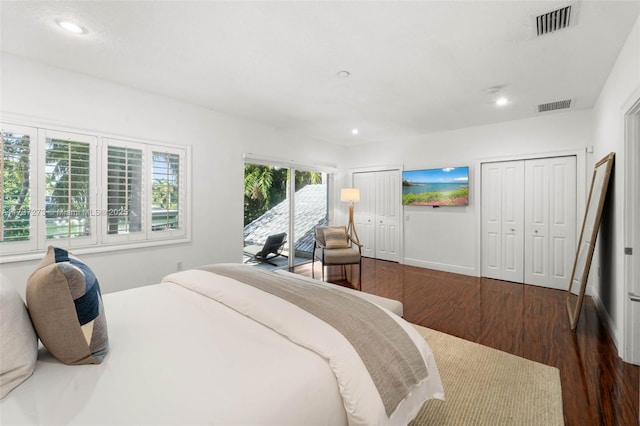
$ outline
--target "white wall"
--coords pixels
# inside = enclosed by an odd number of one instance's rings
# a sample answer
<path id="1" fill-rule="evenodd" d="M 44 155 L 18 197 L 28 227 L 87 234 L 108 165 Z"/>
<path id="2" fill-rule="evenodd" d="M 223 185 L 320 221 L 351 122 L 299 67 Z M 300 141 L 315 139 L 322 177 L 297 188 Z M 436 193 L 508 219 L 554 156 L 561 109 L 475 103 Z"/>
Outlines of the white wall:
<path id="1" fill-rule="evenodd" d="M 389 164 L 403 164 L 405 169 L 432 168 L 462 166 L 470 166 L 470 202 L 468 207 L 435 208 L 404 206 L 404 263 L 424 267 L 476 276 L 480 276 L 480 246 L 479 165 L 481 161 L 522 158 L 556 153 L 581 152 L 593 144 L 592 110 L 547 113 L 535 118 L 429 134 L 410 141 L 398 141 L 360 146 L 350 149 L 347 167 L 352 168 Z M 584 205 L 584 175 L 579 186 L 582 190 L 582 205 Z M 584 172 L 584 165 L 580 169 Z"/>
<path id="2" fill-rule="evenodd" d="M 401 164 L 408 169 L 470 165 L 470 205 L 465 208 L 438 208 L 404 207 L 404 263 L 476 276 L 480 275 L 479 241 L 480 211 L 478 202 L 479 192 L 479 164 L 484 160 L 506 159 L 558 152 L 580 151 L 593 146 L 593 152 L 584 155 L 583 164 L 579 164 L 578 223 L 580 228 L 586 197 L 595 163 L 612 151 L 616 153 L 614 172 L 590 274 L 588 292 L 606 311 L 613 338 L 620 352 L 625 334 L 624 235 L 624 114 L 640 97 L 640 21 L 639 17 L 622 49 L 593 110 L 553 113 L 535 118 L 430 134 L 408 141 L 399 140 L 350 148 L 346 168 L 352 169 Z"/>
<path id="3" fill-rule="evenodd" d="M 18 115 L 45 125 L 69 127 L 183 145 L 192 145 L 192 243 L 83 255 L 79 256 L 96 272 L 104 293 L 159 282 L 163 276 L 176 270 L 178 260 L 187 268 L 215 262 L 242 261 L 243 197 L 243 152 L 270 157 L 281 157 L 305 164 L 336 163 L 344 156 L 344 148 L 332 144 L 305 139 L 256 124 L 232 118 L 207 109 L 82 75 L 46 66 L 14 56 L 2 54 L 0 81 L 0 119 Z M 38 260 L 0 264 L 0 278 L 22 291 Z"/>
<path id="4" fill-rule="evenodd" d="M 623 341 L 625 323 L 624 306 L 626 296 L 624 281 L 624 244 L 625 240 L 624 215 L 625 202 L 624 195 L 625 162 L 624 115 L 628 110 L 640 97 L 640 17 L 636 22 L 611 71 L 594 109 L 594 136 L 595 154 L 593 159 L 596 161 L 610 152 L 616 153 L 614 170 L 599 234 L 589 282 L 600 303 L 606 310 L 609 316 L 609 325 L 612 330 L 614 340 L 619 344 Z M 617 344 L 620 351 L 624 345 Z"/>

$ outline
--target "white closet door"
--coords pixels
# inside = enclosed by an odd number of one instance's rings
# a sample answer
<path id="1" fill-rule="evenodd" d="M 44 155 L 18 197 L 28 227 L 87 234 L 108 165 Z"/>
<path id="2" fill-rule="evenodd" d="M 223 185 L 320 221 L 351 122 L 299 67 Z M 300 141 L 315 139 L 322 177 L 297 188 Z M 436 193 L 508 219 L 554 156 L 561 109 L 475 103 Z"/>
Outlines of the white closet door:
<path id="1" fill-rule="evenodd" d="M 366 257 L 375 257 L 375 205 L 376 196 L 375 181 L 375 175 L 372 173 L 355 173 L 353 176 L 353 186 L 360 189 L 360 202 L 354 204 L 354 219 L 355 225 L 361 244 L 363 244 L 362 251 L 362 255 Z"/>
<path id="2" fill-rule="evenodd" d="M 525 282 L 530 284 L 545 285 L 549 275 L 549 257 L 548 253 L 549 237 L 549 174 L 548 165 L 546 159 L 527 161 L 525 165 L 525 201 L 527 205 L 525 212 L 525 257 L 526 261 L 525 276 Z"/>
<path id="3" fill-rule="evenodd" d="M 576 156 L 489 163 L 482 164 L 482 275 L 487 277 L 566 290 L 570 279 L 576 247 Z"/>
<path id="4" fill-rule="evenodd" d="M 482 213 L 482 276 L 490 278 L 501 279 L 502 274 L 502 166 L 498 163 L 486 163 L 482 165 L 481 177 L 482 187 L 481 193 Z"/>
<path id="5" fill-rule="evenodd" d="M 544 159 L 529 160 L 525 162 L 525 275 L 525 283 L 565 290 L 568 288 L 576 247 L 576 157 L 557 157 Z"/>
<path id="6" fill-rule="evenodd" d="M 354 219 L 361 244 L 363 244 L 362 256 L 392 261 L 400 261 L 400 217 L 401 213 L 400 182 L 400 170 L 391 170 L 388 171 L 353 173 L 353 186 L 360 189 L 360 202 L 355 204 Z"/>
<path id="7" fill-rule="evenodd" d="M 399 171 L 387 171 L 385 172 L 376 172 L 376 214 L 375 221 L 376 244 L 375 257 L 378 259 L 392 261 L 399 261 L 399 241 L 400 193 L 400 175 Z"/>
<path id="8" fill-rule="evenodd" d="M 519 282 L 523 282 L 524 276 L 524 255 L 523 251 L 524 247 L 523 229 L 524 209 L 524 163 L 521 161 L 515 161 L 504 164 L 503 174 L 502 197 L 502 257 L 503 261 L 502 266 L 502 275 L 501 279 L 509 281 Z"/>
<path id="9" fill-rule="evenodd" d="M 486 277 L 518 282 L 523 282 L 524 277 L 523 268 L 523 255 L 524 173 L 524 161 L 512 161 L 510 162 L 486 163 L 482 165 L 481 189 L 482 203 L 482 275 Z"/>

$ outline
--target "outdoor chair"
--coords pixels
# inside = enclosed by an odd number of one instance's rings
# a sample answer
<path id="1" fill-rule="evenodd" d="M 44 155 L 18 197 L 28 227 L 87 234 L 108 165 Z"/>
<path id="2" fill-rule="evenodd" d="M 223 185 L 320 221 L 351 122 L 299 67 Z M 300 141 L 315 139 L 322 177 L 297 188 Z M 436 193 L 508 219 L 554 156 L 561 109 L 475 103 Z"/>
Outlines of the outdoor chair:
<path id="1" fill-rule="evenodd" d="M 346 279 L 346 265 L 350 265 L 357 264 L 359 269 L 358 285 L 356 289 L 361 290 L 362 263 L 361 250 L 362 245 L 348 234 L 345 226 L 317 226 L 315 229 L 315 243 L 312 264 L 312 277 L 315 277 L 315 261 L 320 260 L 322 267 L 322 279 L 324 282 L 324 272 L 325 266 L 341 265 Z"/>
<path id="2" fill-rule="evenodd" d="M 278 265 L 272 261 L 279 256 L 288 257 L 288 256 L 282 253 L 286 240 L 286 233 L 280 233 L 268 236 L 263 246 L 255 245 L 245 247 L 244 250 L 245 254 L 251 256 L 251 260 L 269 264 L 274 266 Z"/>

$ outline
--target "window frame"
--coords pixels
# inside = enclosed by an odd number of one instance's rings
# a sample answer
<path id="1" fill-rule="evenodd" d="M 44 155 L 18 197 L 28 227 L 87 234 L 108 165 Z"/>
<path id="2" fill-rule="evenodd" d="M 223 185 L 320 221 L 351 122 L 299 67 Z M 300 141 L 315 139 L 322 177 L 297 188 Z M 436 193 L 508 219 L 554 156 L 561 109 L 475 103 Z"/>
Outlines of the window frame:
<path id="1" fill-rule="evenodd" d="M 7 242 L 0 242 L 0 264 L 41 258 L 46 249 L 50 245 L 71 249 L 78 254 L 115 251 L 119 250 L 185 243 L 191 241 L 191 146 L 170 144 L 136 138 L 57 126 L 43 125 L 22 120 L 9 120 L 0 122 L 0 129 L 4 132 L 28 134 L 30 138 L 30 212 L 30 237 L 29 241 Z M 44 213 L 46 206 L 46 138 L 86 142 L 90 144 L 90 195 L 89 208 L 92 214 L 90 224 L 91 235 L 87 237 L 46 239 L 46 218 Z M 143 160 L 142 172 L 143 186 L 143 229 L 140 235 L 126 234 L 108 234 L 108 176 L 108 150 L 109 146 L 126 147 L 142 150 Z M 179 228 L 151 232 L 151 195 L 152 163 L 151 156 L 153 152 L 165 152 L 179 155 Z"/>
<path id="2" fill-rule="evenodd" d="M 71 142 L 85 143 L 89 145 L 89 200 L 88 213 L 90 221 L 88 236 L 68 238 L 59 238 L 47 239 L 46 215 L 40 213 L 37 217 L 41 231 L 38 234 L 39 243 L 38 248 L 43 251 L 48 245 L 54 245 L 61 248 L 70 249 L 78 247 L 95 246 L 98 242 L 98 220 L 95 212 L 99 210 L 97 203 L 97 174 L 99 169 L 97 155 L 98 137 L 84 134 L 47 129 L 39 129 L 39 139 L 38 154 L 40 158 L 37 173 L 37 184 L 39 191 L 37 202 L 37 212 L 44 212 L 46 208 L 46 165 L 47 139 L 65 140 Z"/>
<path id="3" fill-rule="evenodd" d="M 186 187 L 180 183 L 186 181 L 186 174 L 187 164 L 185 155 L 182 155 L 181 150 L 174 147 L 164 146 L 152 145 L 147 147 L 147 158 L 151 159 L 150 163 L 147 169 L 149 174 L 147 181 L 148 183 L 146 196 L 151 206 L 152 202 L 152 185 L 153 179 L 152 175 L 153 165 L 153 153 L 156 152 L 166 154 L 178 155 L 179 159 L 179 171 L 178 175 L 179 183 L 178 195 L 179 199 L 178 204 L 178 228 L 172 228 L 160 230 L 152 230 L 152 219 L 153 209 L 149 208 L 147 212 L 147 223 L 151 224 L 151 228 L 147 228 L 148 236 L 148 240 L 159 240 L 179 238 L 186 236 L 186 226 L 185 215 L 187 214 L 186 203 L 187 198 Z"/>

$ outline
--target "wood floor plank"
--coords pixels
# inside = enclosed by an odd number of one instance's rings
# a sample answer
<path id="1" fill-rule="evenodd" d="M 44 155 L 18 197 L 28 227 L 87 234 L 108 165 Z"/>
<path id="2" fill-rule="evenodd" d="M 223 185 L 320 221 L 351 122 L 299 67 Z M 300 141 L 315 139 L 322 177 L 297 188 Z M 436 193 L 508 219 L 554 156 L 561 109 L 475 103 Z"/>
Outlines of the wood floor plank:
<path id="1" fill-rule="evenodd" d="M 562 387 L 565 425 L 598 425 L 608 426 L 637 425 L 639 420 L 639 367 L 622 362 L 591 298 L 586 297 L 576 332 L 571 332 L 565 306 L 565 291 L 456 274 L 371 259 L 363 259 L 362 291 L 403 301 L 405 317 L 408 321 L 548 365 L 559 367 Z M 340 268 L 327 268 L 327 280 L 350 287 L 349 281 L 345 280 Z M 310 264 L 294 268 L 294 272 L 311 276 Z M 347 276 L 357 278 L 357 266 Z M 316 277 L 319 277 L 319 265 L 316 264 Z"/>

